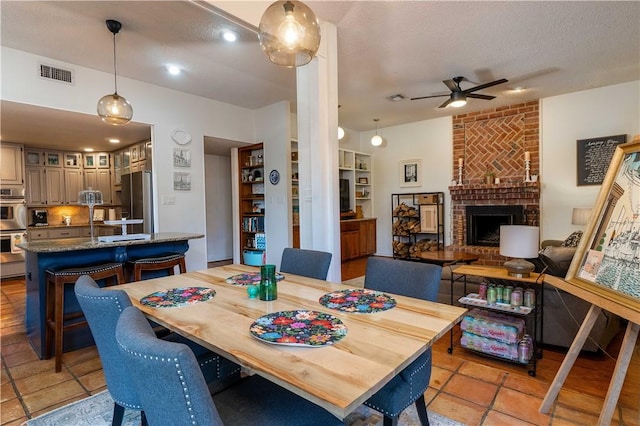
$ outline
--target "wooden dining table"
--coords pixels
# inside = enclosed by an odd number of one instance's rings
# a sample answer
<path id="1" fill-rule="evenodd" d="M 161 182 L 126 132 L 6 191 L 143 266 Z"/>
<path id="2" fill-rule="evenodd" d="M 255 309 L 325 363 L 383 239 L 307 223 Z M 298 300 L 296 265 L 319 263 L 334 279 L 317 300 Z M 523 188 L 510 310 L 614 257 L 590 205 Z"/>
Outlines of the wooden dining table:
<path id="1" fill-rule="evenodd" d="M 329 308 L 319 303 L 319 299 L 328 292 L 357 288 L 350 286 L 284 273 L 284 279 L 277 284 L 278 299 L 270 302 L 249 298 L 246 287 L 228 283 L 227 278 L 240 274 L 260 271 L 255 267 L 234 264 L 210 269 L 109 287 L 126 291 L 133 303 L 150 319 L 176 332 L 241 365 L 247 374 L 257 374 L 326 409 L 340 419 L 344 419 L 460 321 L 467 309 L 386 293 L 396 301 L 396 306 L 387 310 L 370 313 L 351 313 Z M 292 310 L 312 310 L 329 314 L 341 320 L 347 328 L 346 336 L 333 344 L 319 347 L 306 347 L 272 344 L 258 339 L 250 333 L 250 327 L 255 320 L 269 313 Z M 204 287 L 214 289 L 216 295 L 209 300 L 180 307 L 152 307 L 140 303 L 141 299 L 154 292 L 183 287 Z"/>

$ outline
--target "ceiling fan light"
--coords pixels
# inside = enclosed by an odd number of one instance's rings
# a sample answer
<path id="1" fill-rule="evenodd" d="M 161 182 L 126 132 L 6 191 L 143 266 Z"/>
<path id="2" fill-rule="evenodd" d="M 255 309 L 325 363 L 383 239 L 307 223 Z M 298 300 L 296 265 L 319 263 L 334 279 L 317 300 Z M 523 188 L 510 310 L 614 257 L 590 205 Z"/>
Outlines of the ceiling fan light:
<path id="1" fill-rule="evenodd" d="M 452 102 L 449 103 L 450 106 L 453 107 L 457 108 L 465 106 L 467 102 L 465 94 L 460 92 L 453 92 L 451 95 Z"/>
<path id="2" fill-rule="evenodd" d="M 272 63 L 290 68 L 304 65 L 310 62 L 317 53 L 320 43 L 320 27 L 314 12 L 306 5 L 299 1 L 291 0 L 287 1 L 276 1 L 265 10 L 259 25 L 258 37 L 261 47 Z"/>

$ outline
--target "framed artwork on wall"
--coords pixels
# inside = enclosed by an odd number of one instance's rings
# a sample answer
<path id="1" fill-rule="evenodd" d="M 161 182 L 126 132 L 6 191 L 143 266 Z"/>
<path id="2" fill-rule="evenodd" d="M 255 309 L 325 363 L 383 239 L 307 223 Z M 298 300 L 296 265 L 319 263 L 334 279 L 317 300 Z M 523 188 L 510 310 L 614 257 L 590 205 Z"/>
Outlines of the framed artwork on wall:
<path id="1" fill-rule="evenodd" d="M 191 158 L 189 149 L 181 148 L 174 148 L 173 161 L 173 165 L 176 167 L 191 167 Z"/>
<path id="2" fill-rule="evenodd" d="M 578 140 L 577 141 L 577 186 L 592 185 L 598 185 L 602 184 L 612 157 L 617 146 L 626 142 L 626 134 Z"/>
<path id="3" fill-rule="evenodd" d="M 640 233 L 640 150 L 640 138 L 636 138 L 632 143 L 617 145 L 590 218 L 567 275 L 566 280 L 572 284 L 587 290 L 603 299 L 603 304 L 617 303 L 640 314 L 640 259 L 638 255 L 637 240 Z"/>
<path id="4" fill-rule="evenodd" d="M 182 172 L 174 172 L 174 180 L 173 178 L 174 186 L 174 190 L 181 191 L 191 191 L 191 174 Z"/>
<path id="5" fill-rule="evenodd" d="M 421 163 L 421 159 L 412 159 L 408 160 L 404 160 L 400 161 L 400 166 L 399 170 L 400 174 L 400 187 L 412 187 L 421 186 L 422 176 Z"/>

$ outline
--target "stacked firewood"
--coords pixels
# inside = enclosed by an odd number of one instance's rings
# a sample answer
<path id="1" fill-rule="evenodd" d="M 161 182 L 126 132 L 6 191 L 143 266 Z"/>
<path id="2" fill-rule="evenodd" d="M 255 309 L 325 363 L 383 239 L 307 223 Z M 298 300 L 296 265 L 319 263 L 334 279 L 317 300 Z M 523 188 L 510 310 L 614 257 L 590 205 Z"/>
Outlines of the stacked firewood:
<path id="1" fill-rule="evenodd" d="M 416 220 L 398 220 L 393 223 L 392 227 L 393 235 L 407 236 L 413 233 L 420 232 L 420 223 Z"/>
<path id="2" fill-rule="evenodd" d="M 409 252 L 411 256 L 414 256 L 421 252 L 430 251 L 438 251 L 438 243 L 434 240 L 425 239 L 418 241 L 410 247 Z"/>
<path id="3" fill-rule="evenodd" d="M 416 208 L 412 207 L 409 206 L 404 203 L 401 203 L 395 208 L 393 212 L 393 216 L 402 217 L 417 217 L 418 215 Z"/>
<path id="4" fill-rule="evenodd" d="M 408 257 L 411 246 L 411 244 L 402 242 L 400 241 L 393 241 L 393 244 L 392 242 L 394 256 L 399 257 Z"/>

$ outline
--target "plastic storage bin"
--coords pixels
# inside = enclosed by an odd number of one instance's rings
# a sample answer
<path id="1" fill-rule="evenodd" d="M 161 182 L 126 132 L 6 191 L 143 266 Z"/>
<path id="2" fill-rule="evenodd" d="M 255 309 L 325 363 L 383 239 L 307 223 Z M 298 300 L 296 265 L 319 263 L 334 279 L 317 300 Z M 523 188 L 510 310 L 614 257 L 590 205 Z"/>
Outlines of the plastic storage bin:
<path id="1" fill-rule="evenodd" d="M 245 250 L 243 252 L 243 260 L 245 264 L 253 266 L 258 266 L 262 265 L 263 261 L 263 251 Z"/>

